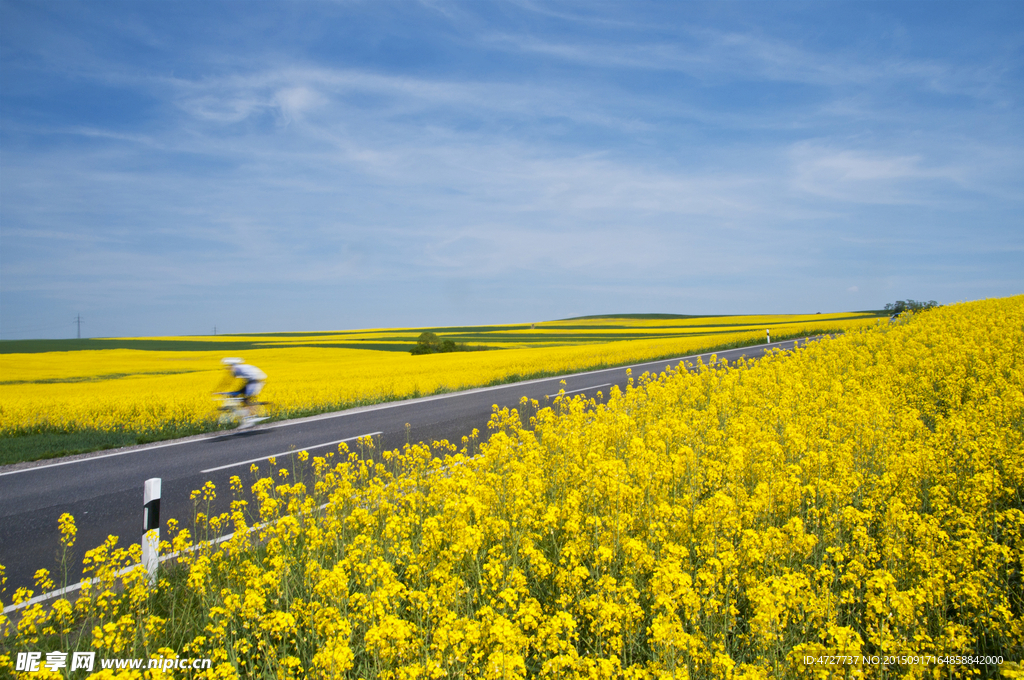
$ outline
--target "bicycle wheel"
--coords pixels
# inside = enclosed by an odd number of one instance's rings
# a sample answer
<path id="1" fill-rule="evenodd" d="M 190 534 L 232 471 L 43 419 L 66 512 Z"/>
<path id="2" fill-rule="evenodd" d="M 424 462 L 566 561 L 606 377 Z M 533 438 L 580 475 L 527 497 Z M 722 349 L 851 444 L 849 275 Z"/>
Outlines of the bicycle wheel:
<path id="1" fill-rule="evenodd" d="M 253 402 L 250 406 L 249 411 L 251 417 L 264 419 L 269 417 L 270 407 L 269 402 Z"/>
<path id="2" fill-rule="evenodd" d="M 225 400 L 218 406 L 218 421 L 223 426 L 237 426 L 241 421 L 241 416 L 238 410 L 239 405 L 236 400 Z"/>

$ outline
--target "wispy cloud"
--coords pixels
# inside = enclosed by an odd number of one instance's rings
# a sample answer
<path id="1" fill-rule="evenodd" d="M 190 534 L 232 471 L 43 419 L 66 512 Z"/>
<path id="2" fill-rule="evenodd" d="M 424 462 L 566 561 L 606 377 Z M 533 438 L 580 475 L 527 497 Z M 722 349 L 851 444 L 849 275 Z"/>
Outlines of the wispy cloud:
<path id="1" fill-rule="evenodd" d="M 242 319 L 262 311 L 256 301 L 298 300 L 275 318 L 311 314 L 307 327 L 402 324 L 416 315 L 457 314 L 431 322 L 499 322 L 521 314 L 569 316 L 642 301 L 646 311 L 792 311 L 801 306 L 829 309 L 828 299 L 938 298 L 927 291 L 894 290 L 909 267 L 889 252 L 919 252 L 922 287 L 939 284 L 957 257 L 978 264 L 996 248 L 1019 262 L 1023 159 L 1018 73 L 997 65 L 1013 42 L 1007 37 L 990 49 L 975 35 L 976 58 L 960 59 L 938 44 L 929 50 L 906 50 L 849 39 L 831 43 L 815 22 L 824 9 L 788 8 L 785 22 L 735 17 L 729 6 L 707 5 L 682 17 L 659 5 L 625 11 L 616 6 L 428 2 L 401 7 L 263 3 L 256 12 L 239 13 L 226 42 L 194 38 L 193 23 L 143 5 L 119 17 L 101 7 L 61 26 L 27 6 L 18 18 L 34 41 L 4 33 L 5 87 L 0 211 L 3 314 L 28 318 L 48 300 L 62 309 L 113 298 L 138 319 L 147 314 L 146 298 L 181 307 L 177 319 L 230 302 Z M 311 300 L 326 290 L 338 301 L 320 316 Z M 226 3 L 204 10 L 221 21 L 238 8 Z M 265 24 L 281 31 L 258 43 L 250 39 Z M 965 246 L 984 233 L 988 251 Z"/>
<path id="2" fill-rule="evenodd" d="M 852 202 L 879 204 L 946 204 L 949 190 L 961 188 L 963 171 L 957 168 L 927 163 L 920 155 L 893 155 L 878 151 L 865 151 L 833 148 L 811 142 L 797 144 L 792 150 L 793 170 L 792 183 L 797 190 L 820 197 Z"/>

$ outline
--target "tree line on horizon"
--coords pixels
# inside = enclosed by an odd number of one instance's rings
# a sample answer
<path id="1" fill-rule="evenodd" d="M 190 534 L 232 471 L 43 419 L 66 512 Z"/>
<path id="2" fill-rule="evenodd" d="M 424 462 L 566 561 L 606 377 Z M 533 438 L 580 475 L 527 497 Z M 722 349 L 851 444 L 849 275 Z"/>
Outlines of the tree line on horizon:
<path id="1" fill-rule="evenodd" d="M 892 316 L 896 316 L 906 311 L 915 312 L 924 311 L 939 306 L 937 302 L 932 300 L 926 302 L 922 301 L 916 301 L 912 299 L 899 300 L 894 303 L 887 303 L 883 309 Z"/>

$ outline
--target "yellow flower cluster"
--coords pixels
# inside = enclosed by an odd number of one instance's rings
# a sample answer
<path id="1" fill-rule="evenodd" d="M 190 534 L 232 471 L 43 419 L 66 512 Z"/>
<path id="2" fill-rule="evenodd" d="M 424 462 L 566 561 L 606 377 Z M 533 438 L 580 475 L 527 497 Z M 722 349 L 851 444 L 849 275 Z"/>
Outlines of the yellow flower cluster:
<path id="1" fill-rule="evenodd" d="M 616 320 L 614 328 L 651 334 L 650 339 L 614 340 L 615 332 L 607 330 L 610 320 L 574 322 L 571 328 L 552 331 L 549 324 L 487 334 L 491 345 L 512 349 L 417 356 L 404 352 L 351 349 L 351 342 L 399 336 L 403 331 L 350 333 L 321 337 L 217 336 L 216 342 L 258 341 L 267 347 L 240 353 L 270 376 L 262 398 L 272 404 L 272 414 L 287 417 L 488 385 L 540 374 L 552 375 L 704 351 L 732 343 L 753 343 L 765 338 L 764 328 L 771 325 L 774 339 L 874 324 L 877 317 L 861 313 L 844 315 L 705 318 L 672 322 Z M 151 437 L 172 436 L 213 428 L 217 418 L 209 395 L 223 375 L 219 360 L 231 350 L 148 351 L 135 348 L 28 354 L 0 354 L 0 438 L 38 433 L 107 432 L 134 432 Z M 320 346 L 293 346 L 314 341 Z M 330 346 L 345 341 L 348 347 Z M 213 340 L 203 338 L 204 348 Z M 524 343 L 526 333 L 534 340 Z"/>
<path id="2" fill-rule="evenodd" d="M 215 659 L 210 678 L 752 678 L 1021 677 L 1024 637 L 1022 566 L 1024 543 L 1024 297 L 950 306 L 747 363 L 670 370 L 613 392 L 606 404 L 562 397 L 548 410 L 524 400 L 519 409 L 495 411 L 486 443 L 467 437 L 459 450 L 443 441 L 375 455 L 363 441 L 356 452 L 314 459 L 309 488 L 296 469 L 254 475 L 249 511 L 241 480 L 233 478 L 231 511 L 209 518 L 216 491 L 211 484 L 194 495 L 199 518 L 192 532 L 171 527 L 173 549 L 186 551 L 196 540 L 233 527 L 232 540 L 184 553 L 147 600 L 130 576 L 122 594 L 102 586 L 90 590 L 73 608 L 94 649 L 111 654 L 177 654 Z M 58 614 L 29 609 L 0 653 L 0 673 L 13 650 L 46 643 L 45 634 L 63 634 Z M 92 556 L 94 564 L 112 560 L 108 546 Z"/>

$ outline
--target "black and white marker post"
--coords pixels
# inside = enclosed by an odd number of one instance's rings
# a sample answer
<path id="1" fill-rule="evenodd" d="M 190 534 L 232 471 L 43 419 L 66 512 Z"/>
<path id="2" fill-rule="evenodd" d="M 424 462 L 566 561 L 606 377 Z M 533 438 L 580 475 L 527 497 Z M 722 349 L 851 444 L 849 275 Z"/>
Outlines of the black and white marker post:
<path id="1" fill-rule="evenodd" d="M 769 344 L 771 343 L 770 336 L 770 329 L 766 329 L 766 333 L 767 343 Z"/>
<path id="2" fill-rule="evenodd" d="M 159 562 L 159 545 L 160 525 L 159 510 L 161 494 L 161 478 L 151 478 L 146 481 L 144 487 L 144 532 L 142 540 L 142 562 L 149 575 L 150 584 L 156 584 L 157 569 Z"/>

